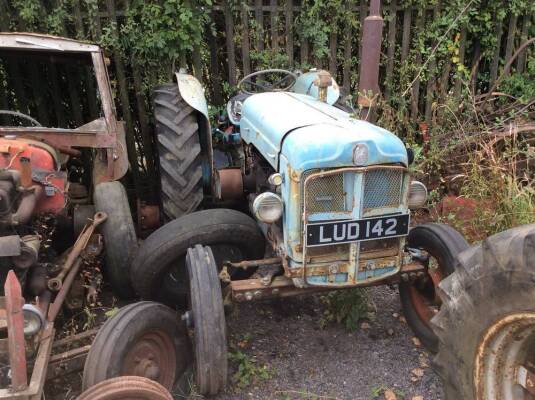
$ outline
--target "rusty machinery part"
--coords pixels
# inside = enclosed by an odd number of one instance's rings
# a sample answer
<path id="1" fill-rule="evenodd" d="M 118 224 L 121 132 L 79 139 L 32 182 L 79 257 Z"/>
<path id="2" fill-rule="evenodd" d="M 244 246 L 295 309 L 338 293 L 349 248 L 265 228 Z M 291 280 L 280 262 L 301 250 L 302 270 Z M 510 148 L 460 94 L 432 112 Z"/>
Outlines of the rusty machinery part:
<path id="1" fill-rule="evenodd" d="M 430 326 L 430 320 L 438 312 L 441 303 L 436 290 L 439 283 L 454 271 L 455 257 L 469 246 L 461 234 L 448 225 L 431 223 L 416 226 L 410 231 L 407 240 L 407 247 L 413 259 L 426 265 L 426 273 L 421 276 L 408 274 L 402 275 L 402 279 L 399 284 L 399 290 L 402 307 L 407 322 L 415 334 L 430 351 L 436 352 L 438 343 L 437 339 Z"/>
<path id="2" fill-rule="evenodd" d="M 244 185 L 242 171 L 240 168 L 228 168 L 216 170 L 214 182 L 215 188 L 215 194 L 218 199 L 223 200 L 234 200 L 244 198 Z"/>
<path id="3" fill-rule="evenodd" d="M 215 395 L 226 386 L 228 366 L 227 353 L 227 339 L 226 326 L 221 287 L 218 276 L 217 267 L 211 248 L 207 246 L 195 245 L 195 247 L 187 249 L 186 262 L 189 277 L 191 310 L 185 314 L 185 319 L 189 327 L 193 329 L 194 352 L 195 360 L 195 380 L 198 391 L 202 395 Z"/>
<path id="4" fill-rule="evenodd" d="M 323 102 L 327 102 L 327 90 L 329 86 L 332 86 L 332 77 L 329 72 L 324 70 L 320 70 L 315 81 L 314 80 L 314 85 L 318 87 L 318 94 L 319 100 Z"/>
<path id="5" fill-rule="evenodd" d="M 73 224 L 74 234 L 77 236 L 82 232 L 89 219 L 93 217 L 96 211 L 94 205 L 75 205 L 73 211 Z"/>
<path id="6" fill-rule="evenodd" d="M 213 209 L 195 212 L 170 222 L 152 233 L 140 246 L 132 265 L 132 270 L 131 280 L 137 292 L 142 298 L 161 301 L 175 305 L 185 305 L 188 290 L 185 257 L 188 247 L 198 244 L 210 245 L 218 266 L 222 266 L 224 261 L 236 262 L 245 259 L 259 259 L 264 257 L 265 243 L 264 237 L 257 224 L 252 218 L 245 214 L 231 209 Z M 229 273 L 235 278 L 244 278 L 249 276 L 255 271 L 252 267 L 250 271 L 230 270 Z"/>
<path id="7" fill-rule="evenodd" d="M 202 159 L 197 110 L 188 105 L 181 95 L 177 83 L 159 86 L 154 89 L 153 99 L 155 122 L 155 128 L 158 144 L 160 175 L 162 211 L 164 219 L 169 221 L 196 210 L 203 198 Z"/>
<path id="8" fill-rule="evenodd" d="M 440 342 L 438 354 L 434 361 L 444 385 L 445 400 L 486 400 L 490 399 L 511 400 L 532 400 L 535 396 L 535 223 L 511 229 L 492 236 L 460 254 L 455 272 L 440 284 L 439 294 L 443 302 L 442 308 L 431 322 Z"/>
<path id="9" fill-rule="evenodd" d="M 136 232 L 129 205 L 127 194 L 123 186 L 119 181 L 101 183 L 95 186 L 94 195 L 94 200 L 96 211 L 105 211 L 108 215 L 108 219 L 99 229 L 104 236 L 105 248 L 105 269 L 109 281 L 113 289 L 115 294 L 123 298 L 132 298 L 135 294 L 130 281 L 130 266 L 133 256 L 137 250 L 138 246 Z"/>
<path id="10" fill-rule="evenodd" d="M 72 249 L 69 253 L 63 265 L 60 273 L 55 277 L 48 280 L 48 288 L 53 291 L 58 291 L 61 289 L 63 280 L 78 259 L 89 242 L 91 237 L 95 231 L 95 229 L 105 221 L 109 216 L 104 212 L 100 211 L 95 214 L 93 218 L 86 226 L 82 232 L 78 237 Z"/>
<path id="11" fill-rule="evenodd" d="M 172 396 L 166 388 L 154 381 L 147 378 L 136 376 L 122 376 L 103 381 L 88 389 L 79 396 L 76 400 L 134 400 L 173 400 Z"/>
<path id="12" fill-rule="evenodd" d="M 153 302 L 137 302 L 124 307 L 101 327 L 93 342 L 85 363 L 83 377 L 83 388 L 86 389 L 109 378 L 126 375 L 132 375 L 143 376 L 157 381 L 165 387 L 170 390 L 174 387 L 185 391 L 192 363 L 191 344 L 185 326 L 179 319 L 173 310 L 161 304 Z"/>
<path id="13" fill-rule="evenodd" d="M 152 231 L 156 229 L 161 226 L 160 217 L 160 207 L 156 205 L 150 205 L 138 199 L 136 204 L 137 208 L 137 223 L 138 231 L 142 234 Z"/>

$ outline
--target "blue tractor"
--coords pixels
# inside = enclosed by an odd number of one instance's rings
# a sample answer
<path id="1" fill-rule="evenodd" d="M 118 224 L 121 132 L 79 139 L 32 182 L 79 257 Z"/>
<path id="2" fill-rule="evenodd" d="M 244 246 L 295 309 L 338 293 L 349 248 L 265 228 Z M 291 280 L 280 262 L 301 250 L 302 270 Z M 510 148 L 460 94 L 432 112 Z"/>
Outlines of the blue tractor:
<path id="1" fill-rule="evenodd" d="M 160 163 L 163 214 L 169 222 L 150 235 L 140 247 L 131 269 L 132 284 L 143 299 L 160 301 L 184 309 L 183 319 L 193 332 L 197 388 L 201 394 L 215 394 L 224 387 L 227 377 L 227 347 L 224 306 L 228 302 L 243 302 L 325 291 L 385 284 L 398 284 L 403 309 L 408 323 L 423 343 L 432 350 L 436 350 L 437 340 L 430 327 L 430 320 L 439 310 L 440 302 L 436 289 L 439 282 L 453 271 L 454 257 L 468 246 L 462 235 L 447 225 L 430 223 L 416 226 L 410 224 L 411 211 L 425 206 L 427 195 L 426 186 L 410 177 L 411 152 L 395 134 L 355 117 L 352 111 L 339 104 L 340 90 L 334 79 L 325 71 L 298 73 L 282 70 L 264 70 L 246 76 L 239 84 L 239 93 L 228 101 L 225 113 L 212 128 L 202 86 L 194 77 L 183 73 L 176 74 L 176 82 L 155 89 L 154 104 Z"/>

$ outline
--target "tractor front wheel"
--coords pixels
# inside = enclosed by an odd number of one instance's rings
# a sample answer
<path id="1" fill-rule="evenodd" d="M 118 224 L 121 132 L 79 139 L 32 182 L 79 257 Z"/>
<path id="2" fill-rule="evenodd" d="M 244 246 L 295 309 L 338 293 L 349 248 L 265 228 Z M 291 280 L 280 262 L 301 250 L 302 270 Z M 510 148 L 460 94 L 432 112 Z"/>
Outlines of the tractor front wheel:
<path id="1" fill-rule="evenodd" d="M 458 231 L 445 224 L 430 223 L 417 226 L 410 231 L 407 241 L 407 246 L 415 258 L 426 265 L 426 271 L 424 275 L 413 280 L 403 281 L 399 284 L 399 291 L 403 312 L 408 324 L 427 349 L 433 352 L 437 351 L 438 340 L 432 330 L 430 323 L 431 319 L 439 310 L 441 303 L 437 293 L 437 285 L 454 271 L 455 259 L 458 254 L 470 246 Z"/>
<path id="2" fill-rule="evenodd" d="M 141 376 L 156 381 L 169 390 L 187 391 L 186 382 L 191 369 L 192 360 L 191 345 L 185 326 L 173 310 L 161 304 L 150 302 L 139 302 L 123 307 L 100 328 L 93 342 L 85 363 L 83 377 L 83 388 L 87 389 L 107 379 L 122 376 Z"/>
<path id="3" fill-rule="evenodd" d="M 193 336 L 195 360 L 195 377 L 197 387 L 201 395 L 215 395 L 226 386 L 227 378 L 228 363 L 227 356 L 227 337 L 223 301 L 216 263 L 211 248 L 198 245 L 187 250 L 186 261 L 190 285 L 190 299 L 191 311 L 186 312 L 186 320 L 190 319 L 189 325 L 193 328 Z"/>
<path id="4" fill-rule="evenodd" d="M 534 400 L 535 393 L 535 223 L 502 232 L 489 238 L 459 255 L 455 272 L 440 284 L 439 293 L 443 304 L 440 311 L 432 321 L 433 328 L 439 339 L 439 351 L 434 362 L 443 381 L 446 400 L 485 400 L 492 399 L 515 400 Z"/>

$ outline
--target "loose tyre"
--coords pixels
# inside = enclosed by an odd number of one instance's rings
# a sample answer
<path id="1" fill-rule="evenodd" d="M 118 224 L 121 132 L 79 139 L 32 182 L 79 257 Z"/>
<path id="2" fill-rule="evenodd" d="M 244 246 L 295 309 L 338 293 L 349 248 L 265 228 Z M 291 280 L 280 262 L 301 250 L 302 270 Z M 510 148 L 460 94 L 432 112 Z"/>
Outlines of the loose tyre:
<path id="1" fill-rule="evenodd" d="M 422 253 L 418 255 L 427 266 L 425 275 L 409 281 L 402 281 L 399 286 L 399 293 L 403 311 L 408 324 L 427 349 L 433 352 L 437 352 L 438 340 L 431 327 L 430 323 L 431 319 L 439 310 L 441 303 L 436 290 L 439 283 L 454 271 L 455 259 L 458 254 L 469 247 L 462 235 L 450 226 L 443 224 L 430 223 L 417 226 L 411 230 L 407 239 L 407 247 Z"/>
<path id="2" fill-rule="evenodd" d="M 185 257 L 187 249 L 198 244 L 211 246 L 217 264 L 220 268 L 224 260 L 233 261 L 261 259 L 264 255 L 265 245 L 264 238 L 255 221 L 247 215 L 237 211 L 228 209 L 212 209 L 193 213 L 172 221 L 151 234 L 141 245 L 132 265 L 132 282 L 138 294 L 145 299 L 162 301 L 175 306 L 184 306 L 187 298 L 188 290 L 188 278 L 185 262 Z"/>
<path id="3" fill-rule="evenodd" d="M 441 310 L 431 322 L 439 340 L 439 351 L 434 363 L 443 381 L 446 400 L 489 400 L 493 399 L 514 400 L 533 400 L 535 395 L 535 223 L 498 233 L 459 255 L 455 272 L 440 284 L 439 293 L 443 303 Z"/>
<path id="4" fill-rule="evenodd" d="M 189 248 L 187 252 L 186 261 L 191 291 L 190 292 L 191 316 L 193 324 L 193 336 L 195 360 L 195 379 L 198 390 L 201 395 L 215 395 L 226 386 L 228 365 L 227 356 L 227 338 L 223 302 L 217 268 L 210 246 L 197 245 L 193 248 Z"/>
<path id="5" fill-rule="evenodd" d="M 156 381 L 170 391 L 175 387 L 183 387 L 192 364 L 191 344 L 185 327 L 175 312 L 162 304 L 151 302 L 137 302 L 124 307 L 101 327 L 94 340 L 85 363 L 83 377 L 83 388 L 87 389 L 107 379 L 120 376 L 142 376 Z"/>
<path id="6" fill-rule="evenodd" d="M 105 247 L 105 260 L 106 274 L 115 294 L 123 298 L 132 298 L 135 294 L 130 279 L 130 266 L 133 256 L 137 250 L 137 237 L 130 209 L 127 195 L 123 186 L 120 182 L 115 181 L 97 184 L 94 191 L 94 201 L 96 211 L 103 211 L 108 215 L 107 219 L 99 228 L 104 237 Z"/>
<path id="7" fill-rule="evenodd" d="M 80 395 L 76 400 L 134 400 L 174 400 L 168 390 L 153 380 L 137 376 L 121 376 L 123 377 L 112 378 L 101 382 L 89 388 Z"/>
<path id="8" fill-rule="evenodd" d="M 159 157 L 161 192 L 161 201 L 165 220 L 171 220 L 194 211 L 199 205 L 203 199 L 201 151 L 197 113 L 193 108 L 186 103 L 180 94 L 177 83 L 159 86 L 154 90 L 153 101 Z"/>

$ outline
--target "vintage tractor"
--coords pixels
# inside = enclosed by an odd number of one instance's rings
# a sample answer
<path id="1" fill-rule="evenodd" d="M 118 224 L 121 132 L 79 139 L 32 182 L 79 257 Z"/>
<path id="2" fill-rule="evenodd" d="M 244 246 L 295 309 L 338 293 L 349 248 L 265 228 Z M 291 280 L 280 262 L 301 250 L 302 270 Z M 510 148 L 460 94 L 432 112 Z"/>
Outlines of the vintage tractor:
<path id="1" fill-rule="evenodd" d="M 220 118 L 212 132 L 202 87 L 194 77 L 183 73 L 176 74 L 176 83 L 157 88 L 154 97 L 156 128 L 159 143 L 163 210 L 170 221 L 148 237 L 140 247 L 132 265 L 132 284 L 143 299 L 161 301 L 183 310 L 182 319 L 192 334 L 197 390 L 203 394 L 215 394 L 224 387 L 227 379 L 227 349 L 224 304 L 383 284 L 398 284 L 403 308 L 408 322 L 421 341 L 432 350 L 436 350 L 437 340 L 429 322 L 441 306 L 436 290 L 438 283 L 453 271 L 454 257 L 469 246 L 463 237 L 451 227 L 441 224 L 425 224 L 410 228 L 410 211 L 425 206 L 427 194 L 425 185 L 410 178 L 411 152 L 396 135 L 355 117 L 347 108 L 338 104 L 339 88 L 327 71 L 312 71 L 301 74 L 283 70 L 264 70 L 245 77 L 239 83 L 240 92 L 228 102 L 226 116 Z M 188 369 L 187 339 L 170 309 L 152 301 L 129 306 L 107 322 L 97 337 L 87 359 L 83 382 L 88 387 L 123 370 L 130 374 L 152 377 L 169 388 L 170 382 L 181 380 Z"/>
<path id="2" fill-rule="evenodd" d="M 94 300 L 100 278 L 98 257 L 104 245 L 106 274 L 117 294 L 125 297 L 133 294 L 129 281 L 129 261 L 138 244 L 125 190 L 118 180 L 128 171 L 124 126 L 117 118 L 103 53 L 100 47 L 67 39 L 35 34 L 0 33 L 0 197 L 0 286 L 6 289 L 1 301 L 0 323 L 1 341 L 9 340 L 9 351 L 1 352 L 2 360 L 9 352 L 11 388 L 0 390 L 0 398 L 40 398 L 50 347 L 54 334 L 53 322 L 64 304 L 75 310 L 83 307 L 86 297 Z M 22 303 L 24 311 L 24 332 L 28 343 L 37 344 L 37 358 L 30 385 L 26 385 L 25 344 L 20 329 Z M 75 107 L 78 102 L 69 103 L 69 96 L 77 95 L 79 104 L 94 109 L 91 113 Z M 81 270 L 87 271 L 87 282 L 81 278 Z M 48 127 L 42 126 L 38 118 L 46 119 Z M 72 117 L 73 110 L 80 112 L 76 119 Z M 90 85 L 80 93 L 83 82 Z M 26 346 L 29 355 L 35 346 Z M 8 378 L 1 376 L 2 384 Z"/>

